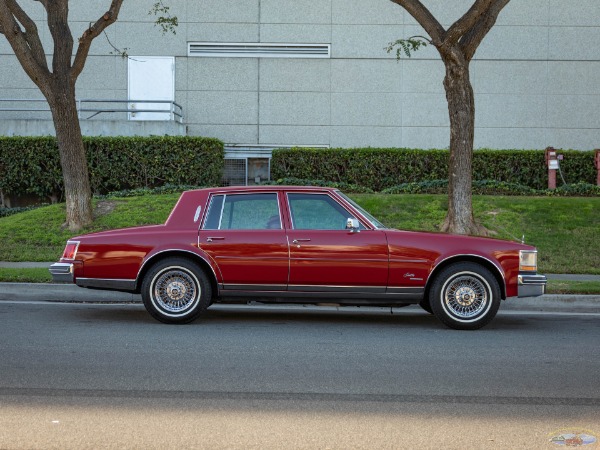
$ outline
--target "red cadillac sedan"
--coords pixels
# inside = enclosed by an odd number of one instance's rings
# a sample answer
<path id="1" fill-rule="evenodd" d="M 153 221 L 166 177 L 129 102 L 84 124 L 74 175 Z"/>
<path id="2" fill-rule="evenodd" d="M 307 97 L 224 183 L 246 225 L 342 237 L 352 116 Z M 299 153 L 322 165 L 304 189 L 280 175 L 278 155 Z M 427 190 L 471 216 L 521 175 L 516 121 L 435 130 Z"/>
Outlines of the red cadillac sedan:
<path id="1" fill-rule="evenodd" d="M 314 187 L 258 186 L 203 189 L 183 192 L 165 224 L 108 231 L 77 236 L 68 241 L 61 259 L 49 268 L 55 282 L 73 282 L 80 287 L 140 293 L 147 311 L 157 320 L 167 323 L 188 323 L 201 316 L 212 303 L 259 300 L 263 302 L 310 303 L 333 302 L 341 305 L 398 306 L 417 304 L 448 326 L 457 329 L 478 329 L 489 323 L 498 311 L 501 301 L 513 297 L 539 296 L 544 293 L 547 277 L 537 274 L 537 250 L 531 246 L 503 240 L 436 233 L 405 231 L 387 228 L 347 196 L 335 189 Z"/>

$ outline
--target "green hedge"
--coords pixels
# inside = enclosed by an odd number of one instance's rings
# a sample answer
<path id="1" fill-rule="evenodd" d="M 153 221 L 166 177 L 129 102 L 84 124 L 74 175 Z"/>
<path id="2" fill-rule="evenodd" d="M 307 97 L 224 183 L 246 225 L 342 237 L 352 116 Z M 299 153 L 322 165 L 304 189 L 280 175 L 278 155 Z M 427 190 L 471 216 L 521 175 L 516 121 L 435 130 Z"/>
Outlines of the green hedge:
<path id="1" fill-rule="evenodd" d="M 378 191 L 401 184 L 448 178 L 448 166 L 449 152 L 444 150 L 387 149 L 371 148 L 343 149 L 325 149 L 294 148 L 274 150 L 271 165 L 271 179 L 287 178 L 320 179 L 359 185 Z M 486 149 L 474 151 L 473 170 L 473 180 L 493 180 L 524 185 L 534 189 L 545 189 L 547 185 L 547 169 L 544 162 L 544 150 L 490 150 Z M 595 184 L 596 178 L 596 171 L 593 164 L 594 152 L 564 150 L 557 153 L 565 155 L 560 167 L 568 184 L 581 182 Z M 562 183 L 558 175 L 558 184 Z"/>
<path id="2" fill-rule="evenodd" d="M 104 194 L 111 191 L 127 189 L 150 188 L 167 184 L 182 185 L 220 185 L 224 163 L 224 151 L 222 142 L 215 139 L 196 137 L 157 137 L 88 137 L 84 138 L 88 161 L 92 191 L 96 194 Z M 56 140 L 52 137 L 0 137 L 0 191 L 11 196 L 31 194 L 41 197 L 61 197 L 63 191 L 62 174 Z"/>

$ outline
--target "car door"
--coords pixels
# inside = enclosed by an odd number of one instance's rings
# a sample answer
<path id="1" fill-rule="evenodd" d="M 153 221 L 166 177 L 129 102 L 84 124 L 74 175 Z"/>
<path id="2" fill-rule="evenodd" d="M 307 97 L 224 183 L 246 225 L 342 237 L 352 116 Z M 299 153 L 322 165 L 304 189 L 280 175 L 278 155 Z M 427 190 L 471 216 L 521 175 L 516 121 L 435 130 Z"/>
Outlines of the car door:
<path id="1" fill-rule="evenodd" d="M 290 271 L 288 291 L 312 292 L 385 293 L 388 275 L 388 247 L 385 232 L 375 229 L 370 229 L 362 224 L 359 230 L 346 230 L 347 218 L 357 218 L 328 193 L 299 193 L 287 192 L 288 209 L 291 221 L 291 228 L 287 232 L 290 249 Z"/>
<path id="2" fill-rule="evenodd" d="M 215 262 L 221 274 L 222 289 L 227 290 L 273 291 L 286 290 L 289 270 L 288 246 L 285 231 L 282 225 L 278 194 L 273 192 L 268 193 L 240 193 L 212 195 L 209 201 L 209 207 L 202 227 L 199 232 L 199 245 Z"/>

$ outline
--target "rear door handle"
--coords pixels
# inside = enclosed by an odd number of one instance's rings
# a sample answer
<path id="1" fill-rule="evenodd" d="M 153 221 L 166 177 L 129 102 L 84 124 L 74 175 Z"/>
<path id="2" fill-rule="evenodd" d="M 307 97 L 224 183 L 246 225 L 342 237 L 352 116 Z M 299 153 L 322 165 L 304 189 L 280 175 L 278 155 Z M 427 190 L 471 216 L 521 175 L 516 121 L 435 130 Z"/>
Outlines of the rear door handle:
<path id="1" fill-rule="evenodd" d="M 215 240 L 225 240 L 225 237 L 207 237 L 206 240 L 208 242 L 213 242 Z"/>

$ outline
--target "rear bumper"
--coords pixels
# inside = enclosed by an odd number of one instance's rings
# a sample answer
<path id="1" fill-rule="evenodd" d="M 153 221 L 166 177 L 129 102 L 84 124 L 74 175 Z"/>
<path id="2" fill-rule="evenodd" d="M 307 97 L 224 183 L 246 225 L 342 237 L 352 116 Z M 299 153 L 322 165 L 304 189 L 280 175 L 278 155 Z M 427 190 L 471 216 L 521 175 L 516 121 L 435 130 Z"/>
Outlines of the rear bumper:
<path id="1" fill-rule="evenodd" d="M 542 275 L 518 275 L 518 297 L 531 297 L 540 296 L 545 293 L 545 289 L 547 282 L 546 276 Z"/>
<path id="2" fill-rule="evenodd" d="M 59 262 L 51 265 L 49 270 L 52 276 L 53 282 L 60 283 L 74 283 L 73 272 L 73 263 L 63 263 Z"/>

